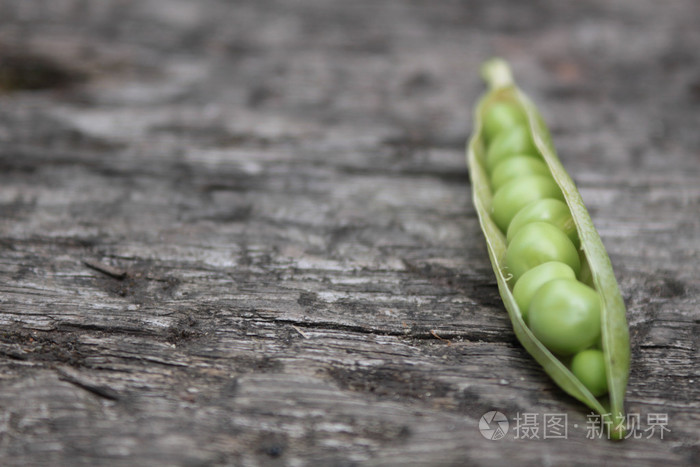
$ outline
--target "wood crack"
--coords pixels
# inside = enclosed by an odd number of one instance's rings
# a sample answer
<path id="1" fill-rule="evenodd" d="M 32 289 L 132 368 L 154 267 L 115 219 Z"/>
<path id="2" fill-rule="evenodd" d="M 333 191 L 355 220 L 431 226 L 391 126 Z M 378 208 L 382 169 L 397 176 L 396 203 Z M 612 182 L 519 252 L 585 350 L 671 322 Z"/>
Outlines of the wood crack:
<path id="1" fill-rule="evenodd" d="M 111 388 L 103 385 L 99 385 L 79 379 L 77 377 L 70 375 L 63 371 L 57 370 L 59 375 L 59 379 L 67 382 L 94 395 L 107 400 L 114 401 L 118 401 L 122 398 L 118 392 Z"/>

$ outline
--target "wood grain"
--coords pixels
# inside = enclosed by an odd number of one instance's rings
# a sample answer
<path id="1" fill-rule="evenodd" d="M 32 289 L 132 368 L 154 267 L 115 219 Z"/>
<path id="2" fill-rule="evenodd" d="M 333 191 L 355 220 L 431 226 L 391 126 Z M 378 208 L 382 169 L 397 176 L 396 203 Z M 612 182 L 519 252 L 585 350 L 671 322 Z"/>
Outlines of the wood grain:
<path id="1" fill-rule="evenodd" d="M 0 1 L 0 461 L 5 465 L 510 465 L 635 464 L 697 465 L 700 460 L 700 374 L 698 370 L 700 266 L 700 124 L 697 2 L 586 2 L 270 1 L 27 1 Z M 610 254 L 628 309 L 632 346 L 632 367 L 626 409 L 641 416 L 667 414 L 669 432 L 618 443 L 586 438 L 587 410 L 557 389 L 517 343 L 501 303 L 471 201 L 464 152 L 472 108 L 483 87 L 477 72 L 479 63 L 495 53 L 510 59 L 521 86 L 537 101 L 551 127 L 562 161 L 577 183 Z M 568 439 L 513 439 L 516 415 L 567 414 Z M 512 424 L 506 439 L 488 442 L 478 431 L 479 418 L 490 409 L 504 412 Z"/>

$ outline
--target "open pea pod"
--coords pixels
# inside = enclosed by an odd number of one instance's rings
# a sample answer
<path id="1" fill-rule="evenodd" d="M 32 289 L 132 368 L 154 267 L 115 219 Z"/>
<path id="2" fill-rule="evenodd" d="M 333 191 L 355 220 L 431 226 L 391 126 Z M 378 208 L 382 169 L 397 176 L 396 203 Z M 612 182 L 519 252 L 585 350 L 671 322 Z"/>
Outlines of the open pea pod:
<path id="1" fill-rule="evenodd" d="M 563 390 L 601 415 L 612 439 L 623 439 L 626 432 L 623 402 L 628 378 L 630 359 L 629 337 L 625 308 L 609 258 L 579 193 L 557 156 L 548 131 L 536 107 L 515 84 L 507 63 L 499 59 L 493 59 L 483 64 L 482 73 L 490 88 L 476 106 L 474 132 L 468 144 L 467 153 L 474 202 L 502 299 L 511 320 L 516 337 L 547 373 Z M 560 189 L 569 208 L 580 240 L 581 280 L 594 288 L 601 298 L 601 336 L 608 390 L 605 396 L 596 398 L 567 366 L 538 339 L 526 324 L 514 298 L 504 261 L 507 245 L 505 236 L 490 214 L 493 195 L 490 185 L 485 158 L 487 144 L 483 119 L 486 107 L 497 101 L 513 103 L 524 110 L 524 126 L 528 128 L 535 146 Z"/>

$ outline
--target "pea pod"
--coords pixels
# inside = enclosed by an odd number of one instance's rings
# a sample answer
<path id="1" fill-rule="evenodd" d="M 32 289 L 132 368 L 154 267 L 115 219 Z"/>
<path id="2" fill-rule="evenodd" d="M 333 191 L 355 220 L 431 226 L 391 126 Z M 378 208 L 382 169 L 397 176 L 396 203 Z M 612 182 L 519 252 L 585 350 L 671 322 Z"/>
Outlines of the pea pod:
<path id="1" fill-rule="evenodd" d="M 622 439 L 625 434 L 624 396 L 628 379 L 630 359 L 629 336 L 624 305 L 610 260 L 579 193 L 557 156 L 548 130 L 535 106 L 514 83 L 508 64 L 501 59 L 492 59 L 483 65 L 482 74 L 490 89 L 481 99 L 476 107 L 474 132 L 468 144 L 467 153 L 474 202 L 502 299 L 507 310 L 516 336 L 524 347 L 563 390 L 601 415 L 612 439 Z M 487 165 L 488 144 L 497 139 L 492 130 L 487 139 L 483 131 L 484 119 L 490 107 L 497 103 L 501 108 L 510 106 L 522 110 L 525 116 L 522 127 L 528 131 L 537 153 L 545 163 L 552 178 L 563 194 L 564 201 L 570 210 L 580 244 L 581 273 L 579 279 L 592 287 L 600 298 L 600 332 L 605 373 L 605 379 L 597 376 L 596 380 L 607 380 L 607 391 L 592 387 L 590 382 L 593 378 L 586 375 L 581 363 L 594 358 L 577 359 L 576 373 L 586 381 L 579 379 L 563 360 L 535 336 L 523 319 L 523 315 L 528 310 L 520 310 L 513 294 L 513 279 L 506 266 L 507 243 L 505 233 L 492 216 L 493 194 L 489 177 L 492 168 Z M 512 126 L 522 119 L 511 118 L 507 123 Z"/>

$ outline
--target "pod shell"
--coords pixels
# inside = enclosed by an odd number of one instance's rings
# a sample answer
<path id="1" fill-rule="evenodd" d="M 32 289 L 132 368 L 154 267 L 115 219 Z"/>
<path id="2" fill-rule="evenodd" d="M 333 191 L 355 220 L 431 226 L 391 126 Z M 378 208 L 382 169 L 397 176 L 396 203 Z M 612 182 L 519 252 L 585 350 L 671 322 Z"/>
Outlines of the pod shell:
<path id="1" fill-rule="evenodd" d="M 491 59 L 482 66 L 482 74 L 491 87 L 476 107 L 474 116 L 475 128 L 467 147 L 467 159 L 471 181 L 473 200 L 502 298 L 511 320 L 516 337 L 559 387 L 597 412 L 610 424 L 609 436 L 613 439 L 623 439 L 625 434 L 624 398 L 629 372 L 630 358 L 629 337 L 624 304 L 606 251 L 575 186 L 556 155 L 548 130 L 536 108 L 523 92 L 518 89 L 514 82 L 507 63 L 499 59 Z M 601 344 L 605 359 L 609 391 L 608 397 L 598 400 L 560 359 L 553 354 L 536 338 L 525 324 L 509 287 L 503 262 L 506 249 L 506 238 L 490 216 L 492 196 L 485 160 L 486 156 L 485 141 L 481 132 L 482 125 L 481 118 L 482 111 L 494 100 L 510 100 L 522 106 L 527 117 L 527 124 L 534 144 L 564 196 L 564 200 L 569 207 L 581 242 L 580 254 L 584 260 L 585 282 L 593 286 L 601 296 Z"/>

